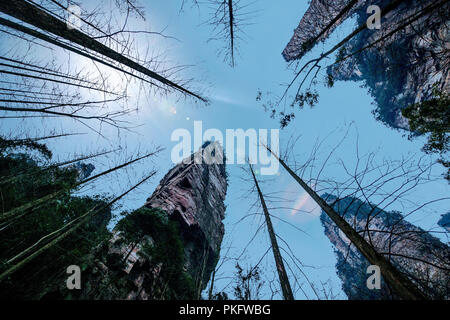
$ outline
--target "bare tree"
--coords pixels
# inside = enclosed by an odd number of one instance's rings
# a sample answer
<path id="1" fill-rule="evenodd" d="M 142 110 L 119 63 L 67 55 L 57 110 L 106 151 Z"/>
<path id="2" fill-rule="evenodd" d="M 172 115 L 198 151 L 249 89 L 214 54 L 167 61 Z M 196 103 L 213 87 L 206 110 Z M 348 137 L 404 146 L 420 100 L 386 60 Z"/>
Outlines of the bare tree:
<path id="1" fill-rule="evenodd" d="M 114 50 L 76 29 L 69 29 L 66 22 L 60 20 L 44 11 L 36 6 L 21 0 L 14 0 L 0 5 L 1 11 L 20 20 L 28 23 L 42 30 L 53 34 L 80 46 L 86 50 L 90 50 L 102 56 L 127 67 L 137 72 L 155 80 L 169 87 L 206 102 L 206 99 L 198 95 L 164 77 Z M 11 23 L 10 21 L 3 19 L 0 23 L 14 29 L 24 31 L 28 33 L 34 33 L 31 29 Z M 51 41 L 56 45 L 62 46 L 61 42 L 57 41 Z M 97 59 L 98 62 L 105 64 L 104 59 Z M 73 47 L 63 46 L 69 50 L 74 51 Z"/>
<path id="2" fill-rule="evenodd" d="M 287 300 L 295 300 L 292 291 L 287 273 L 284 264 L 283 259 L 278 246 L 278 242 L 276 236 L 271 220 L 266 203 L 253 170 L 252 166 L 250 164 L 250 169 L 261 203 L 264 214 L 267 227 L 270 238 L 277 271 L 279 276 L 280 285 L 282 290 L 284 299 Z"/>
<path id="3" fill-rule="evenodd" d="M 239 52 L 239 44 L 244 40 L 245 36 L 244 28 L 250 24 L 254 13 L 251 9 L 253 2 L 246 3 L 242 0 L 204 0 L 206 1 L 191 0 L 194 6 L 200 9 L 203 7 L 208 7 L 210 17 L 204 23 L 212 28 L 211 36 L 208 40 L 208 42 L 219 42 L 221 47 L 218 50 L 218 55 L 223 57 L 224 61 L 228 63 L 232 67 L 234 67 L 236 63 L 236 57 Z M 183 10 L 186 1 L 182 0 L 181 10 Z"/>

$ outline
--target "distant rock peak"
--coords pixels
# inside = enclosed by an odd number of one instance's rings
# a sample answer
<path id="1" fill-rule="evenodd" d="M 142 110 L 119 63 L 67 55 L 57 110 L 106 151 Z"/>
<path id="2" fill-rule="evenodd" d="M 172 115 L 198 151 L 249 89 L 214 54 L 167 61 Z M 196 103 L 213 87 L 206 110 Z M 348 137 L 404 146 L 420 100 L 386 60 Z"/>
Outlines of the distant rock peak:
<path id="1" fill-rule="evenodd" d="M 442 215 L 440 220 L 438 221 L 438 225 L 445 229 L 448 232 L 450 232 L 450 212 L 445 213 L 447 214 Z"/>
<path id="2" fill-rule="evenodd" d="M 349 197 L 335 202 L 336 197 L 328 195 L 322 195 L 330 201 L 334 202 L 333 208 L 341 214 L 345 212 L 345 219 L 356 231 L 360 231 L 367 241 L 373 244 L 378 252 L 383 253 L 391 252 L 391 262 L 402 272 L 409 276 L 412 281 L 429 297 L 433 299 L 450 299 L 450 274 L 445 271 L 450 260 L 450 248 L 426 231 L 407 222 L 399 212 L 387 212 L 365 203 L 358 199 Z M 382 279 L 381 290 L 370 290 L 366 284 L 368 276 L 366 271 L 370 263 L 356 248 L 323 211 L 320 219 L 325 230 L 325 234 L 333 244 L 337 258 L 336 269 L 338 275 L 342 281 L 342 287 L 349 299 L 355 300 L 392 299 L 397 298 Z M 366 228 L 366 222 L 369 215 L 371 219 L 368 228 L 371 232 L 369 237 L 368 232 L 363 232 Z M 426 264 L 421 261 L 427 261 L 431 264 Z M 391 238 L 389 232 L 393 232 Z"/>

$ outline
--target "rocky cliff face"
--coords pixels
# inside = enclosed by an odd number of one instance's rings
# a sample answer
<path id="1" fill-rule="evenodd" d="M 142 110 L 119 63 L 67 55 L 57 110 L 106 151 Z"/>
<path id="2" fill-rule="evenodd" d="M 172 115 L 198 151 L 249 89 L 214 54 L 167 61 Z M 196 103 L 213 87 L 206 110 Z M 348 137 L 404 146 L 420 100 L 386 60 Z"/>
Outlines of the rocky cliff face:
<path id="1" fill-rule="evenodd" d="M 395 266 L 411 278 L 428 297 L 436 299 L 450 299 L 450 275 L 448 271 L 450 266 L 450 248 L 424 230 L 411 224 L 403 219 L 402 215 L 396 212 L 386 212 L 378 208 L 374 209 L 369 205 L 355 198 L 345 198 L 334 204 L 334 209 L 342 214 L 345 212 L 344 218 L 359 232 L 360 230 L 368 242 L 373 244 L 377 251 L 389 257 L 387 253 L 391 253 L 390 259 Z M 391 299 L 395 297 L 382 279 L 381 290 L 369 290 L 366 283 L 368 279 L 367 268 L 370 264 L 351 243 L 347 237 L 340 231 L 324 212 L 322 212 L 321 221 L 325 229 L 325 233 L 334 246 L 337 259 L 336 270 L 343 283 L 342 287 L 349 299 Z M 373 217 L 368 226 L 371 233 L 363 232 L 366 228 L 367 217 Z M 325 194 L 331 204 L 336 198 Z"/>
<path id="2" fill-rule="evenodd" d="M 144 207 L 130 214 L 120 221 L 114 231 L 111 239 L 105 247 L 98 249 L 93 258 L 93 266 L 86 272 L 87 276 L 83 282 L 82 299 L 195 299 L 206 286 L 219 257 L 220 248 L 224 232 L 223 220 L 225 213 L 224 203 L 227 187 L 225 164 L 218 163 L 208 164 L 195 161 L 209 150 L 205 146 L 196 153 L 169 171 L 146 203 Z M 221 146 L 216 145 L 215 152 L 223 152 Z"/>
<path id="3" fill-rule="evenodd" d="M 282 53 L 283 56 L 286 61 L 290 61 L 302 58 L 310 47 L 308 44 L 311 40 L 318 37 L 317 41 L 324 41 L 335 29 L 343 21 L 354 11 L 352 10 L 345 15 L 330 28 L 323 35 L 319 36 L 321 32 L 339 13 L 346 6 L 349 1 L 347 0 L 313 0 L 301 20 L 298 26 L 294 31 L 294 34 Z"/>
<path id="4" fill-rule="evenodd" d="M 436 1 L 428 0 L 408 0 L 387 15 L 381 21 L 382 25 L 380 30 L 365 30 L 354 37 L 343 47 L 338 55 L 342 57 L 357 51 L 403 26 L 406 22 L 414 18 L 414 22 L 366 50 L 330 67 L 327 72 L 337 80 L 365 81 L 365 85 L 376 100 L 377 107 L 374 112 L 377 118 L 392 127 L 408 129 L 407 120 L 401 116 L 401 109 L 413 103 L 418 103 L 430 98 L 433 85 L 437 86 L 440 91 L 450 92 L 450 75 L 449 71 L 450 59 L 450 38 L 448 31 L 450 24 L 450 4 L 446 2 L 428 12 L 428 7 Z M 312 0 L 310 6 L 301 20 L 291 40 L 284 50 L 283 55 L 287 61 L 301 58 L 311 47 L 309 43 L 317 37 L 320 31 L 334 19 L 351 1 L 347 0 Z M 369 16 L 366 12 L 369 5 L 377 5 L 382 9 L 392 1 L 382 0 L 361 0 L 336 22 L 319 40 L 325 40 L 334 29 L 349 17 L 355 17 L 357 26 L 365 24 Z"/>

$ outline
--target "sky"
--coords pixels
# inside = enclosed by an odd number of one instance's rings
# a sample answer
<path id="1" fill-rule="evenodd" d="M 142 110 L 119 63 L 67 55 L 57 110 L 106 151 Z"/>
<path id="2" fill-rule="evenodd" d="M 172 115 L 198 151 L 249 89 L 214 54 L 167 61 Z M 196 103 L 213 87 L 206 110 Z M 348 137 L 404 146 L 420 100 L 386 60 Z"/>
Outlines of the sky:
<path id="1" fill-rule="evenodd" d="M 307 1 L 286 0 L 280 1 L 258 0 L 249 6 L 252 13 L 251 24 L 245 27 L 244 39 L 240 44 L 235 68 L 230 68 L 217 53 L 221 42 L 207 41 L 211 36 L 211 27 L 203 22 L 208 19 L 209 10 L 187 6 L 180 12 L 180 1 L 153 0 L 143 2 L 147 21 L 133 22 L 135 27 L 144 27 L 156 31 L 163 30 L 165 34 L 177 39 L 156 37 L 153 42 L 145 43 L 139 37 L 135 46 L 166 53 L 166 58 L 176 64 L 191 65 L 185 72 L 201 86 L 208 88 L 205 93 L 212 103 L 206 106 L 171 95 L 164 97 L 150 95 L 139 101 L 139 112 L 128 116 L 129 122 L 141 125 L 131 133 L 119 133 L 108 127 L 102 129 L 105 139 L 70 121 L 61 120 L 27 121 L 28 130 L 37 133 L 52 129 L 87 133 L 80 136 L 49 140 L 48 146 L 55 152 L 55 158 L 67 158 L 76 153 L 82 153 L 100 148 L 111 148 L 119 144 L 124 148 L 118 157 L 125 157 L 140 150 L 151 149 L 159 144 L 166 149 L 157 157 L 138 164 L 130 171 L 114 175 L 93 186 L 87 193 L 119 193 L 131 178 L 137 179 L 145 172 L 155 167 L 159 171 L 153 180 L 121 202 L 122 207 L 115 210 L 139 208 L 145 202 L 166 172 L 173 166 L 170 155 L 175 143 L 170 138 L 173 131 L 181 128 L 193 132 L 193 121 L 202 121 L 204 130 L 214 127 L 224 133 L 226 129 L 279 129 L 279 120 L 270 118 L 256 98 L 258 91 L 280 93 L 283 85 L 291 79 L 292 72 L 280 55 L 307 7 Z M 320 100 L 314 108 L 301 110 L 289 126 L 280 132 L 281 147 L 285 146 L 291 136 L 301 136 L 294 151 L 299 160 L 307 158 L 317 141 L 324 140 L 320 156 L 324 157 L 348 132 L 347 137 L 334 156 L 350 166 L 355 163 L 355 145 L 358 140 L 360 153 L 375 152 L 379 159 L 399 159 L 410 154 L 422 155 L 420 149 L 425 140 L 421 138 L 411 141 L 406 138 L 404 132 L 394 130 L 376 121 L 371 113 L 373 100 L 359 82 L 337 82 L 333 88 L 318 85 Z M 281 245 L 303 263 L 302 270 L 316 286 L 328 282 L 339 299 L 345 298 L 334 267 L 336 260 L 331 244 L 324 234 L 319 220 L 320 210 L 296 183 L 280 168 L 279 175 L 268 177 L 259 176 L 263 191 L 274 192 L 290 201 L 283 204 L 283 209 L 271 207 L 271 214 L 290 223 L 285 223 L 278 219 L 273 220 L 275 230 L 289 246 Z M 242 265 L 252 265 L 263 259 L 261 265 L 265 276 L 274 280 L 273 256 L 267 252 L 269 241 L 266 229 L 261 229 L 244 254 L 240 255 L 261 223 L 260 216 L 252 216 L 237 224 L 243 216 L 256 211 L 251 206 L 257 198 L 247 193 L 251 185 L 241 179 L 246 178 L 241 165 L 228 165 L 229 183 L 226 201 L 225 235 L 222 252 L 231 245 L 229 254 L 239 258 Z M 448 211 L 448 202 L 429 208 L 429 214 L 412 216 L 407 219 L 427 229 L 435 227 L 440 215 Z M 450 188 L 443 180 L 420 188 L 409 196 L 423 201 L 448 194 Z M 216 285 L 217 290 L 231 289 L 230 278 L 234 271 L 234 260 L 221 267 Z M 348 21 L 336 31 L 327 43 L 314 49 L 312 55 L 320 52 L 352 27 L 352 22 Z M 296 299 L 316 298 L 305 279 L 299 276 L 304 293 L 299 289 Z M 14 132 L 22 123 L 12 120 L 2 120 L 1 132 Z M 323 174 L 341 179 L 345 174 L 338 166 L 330 164 Z M 102 159 L 95 163 L 97 172 L 111 165 L 112 159 Z M 2 41 L 0 47 L 2 53 L 11 49 L 12 42 Z M 67 61 L 67 53 L 61 53 L 56 58 L 62 62 Z M 83 7 L 89 8 L 96 1 L 81 1 Z M 72 55 L 71 63 L 83 65 L 82 61 Z M 45 59 L 45 49 L 36 53 Z M 114 80 L 114 72 L 104 70 Z M 268 290 L 264 290 L 263 295 L 267 298 Z M 122 81 L 119 76 L 115 81 Z"/>

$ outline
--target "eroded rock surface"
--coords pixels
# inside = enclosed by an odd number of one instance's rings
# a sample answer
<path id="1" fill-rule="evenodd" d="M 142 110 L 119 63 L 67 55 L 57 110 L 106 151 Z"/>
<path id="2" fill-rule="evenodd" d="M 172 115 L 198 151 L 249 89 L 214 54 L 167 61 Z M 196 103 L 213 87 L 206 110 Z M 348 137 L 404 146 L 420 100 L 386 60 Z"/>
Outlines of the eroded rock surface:
<path id="1" fill-rule="evenodd" d="M 408 0 L 384 16 L 381 21 L 381 30 L 364 30 L 345 44 L 337 56 L 344 57 L 374 43 L 374 45 L 360 53 L 330 67 L 327 72 L 336 80 L 355 81 L 364 81 L 366 87 L 376 100 L 377 108 L 373 111 L 377 119 L 394 128 L 409 129 L 407 120 L 401 115 L 401 110 L 411 104 L 423 102 L 431 97 L 434 85 L 438 90 L 449 93 L 450 89 L 450 37 L 448 32 L 450 25 L 450 4 L 444 1 L 431 8 L 437 1 L 425 0 Z M 288 61 L 302 58 L 311 46 L 309 45 L 329 23 L 349 4 L 352 0 L 312 0 L 308 9 L 302 18 L 291 39 L 283 52 L 284 58 Z M 364 25 L 369 17 L 367 9 L 371 4 L 383 8 L 393 1 L 383 0 L 361 0 L 333 24 L 331 28 L 317 39 L 322 42 L 344 21 L 350 18 L 356 19 L 356 26 Z M 414 22 L 402 28 L 409 20 Z M 402 30 L 389 35 L 398 28 Z M 384 40 L 375 43 L 379 38 Z"/>

